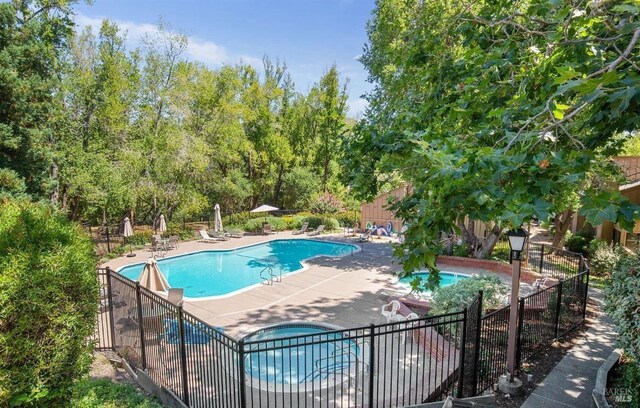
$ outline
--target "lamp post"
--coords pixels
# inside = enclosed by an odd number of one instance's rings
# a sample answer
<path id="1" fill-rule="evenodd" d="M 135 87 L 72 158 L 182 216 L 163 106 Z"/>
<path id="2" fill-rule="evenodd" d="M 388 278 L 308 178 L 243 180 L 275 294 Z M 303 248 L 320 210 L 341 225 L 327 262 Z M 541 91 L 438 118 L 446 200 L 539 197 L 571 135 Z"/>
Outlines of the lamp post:
<path id="1" fill-rule="evenodd" d="M 521 228 L 507 232 L 511 252 L 512 264 L 512 284 L 510 308 L 507 359 L 510 384 L 514 381 L 516 358 L 517 319 L 518 317 L 519 292 L 520 270 L 521 270 L 520 257 L 521 253 L 524 249 L 528 234 Z"/>

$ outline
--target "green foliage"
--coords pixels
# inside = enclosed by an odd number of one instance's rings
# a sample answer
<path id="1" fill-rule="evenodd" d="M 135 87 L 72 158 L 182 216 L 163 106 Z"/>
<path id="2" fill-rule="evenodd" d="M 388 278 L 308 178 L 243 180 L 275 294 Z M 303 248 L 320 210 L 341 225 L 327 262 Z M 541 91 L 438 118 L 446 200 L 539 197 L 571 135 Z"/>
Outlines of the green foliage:
<path id="1" fill-rule="evenodd" d="M 328 231 L 339 229 L 340 225 L 337 219 L 333 218 L 332 216 L 324 215 L 318 215 L 316 216 L 308 216 L 303 219 L 303 222 L 308 222 L 308 228 L 315 229 L 320 225 L 325 225 L 325 230 Z"/>
<path id="2" fill-rule="evenodd" d="M 599 239 L 595 239 L 590 242 L 588 248 L 589 258 L 588 262 L 591 274 L 598 276 L 609 277 L 619 261 L 620 261 L 621 255 L 605 241 Z"/>
<path id="3" fill-rule="evenodd" d="M 628 1 L 592 2 L 585 6 L 574 2 L 474 2 L 379 0 L 368 28 L 369 42 L 361 59 L 375 88 L 366 96 L 370 107 L 352 135 L 345 142 L 345 168 L 354 192 L 363 197 L 374 196 L 387 178 L 399 177 L 413 186 L 411 193 L 394 206 L 398 216 L 410 223 L 404 243 L 395 252 L 407 272 L 426 267 L 434 271 L 440 232 L 458 231 L 457 222 L 466 216 L 477 221 L 493 221 L 504 228 L 517 227 L 534 216 L 542 220 L 580 205 L 580 212 L 592 226 L 608 220 L 629 229 L 639 210 L 608 183 L 618 174 L 607 158 L 620 152 L 621 142 L 616 134 L 640 128 L 640 102 L 638 66 L 638 8 Z"/>
<path id="4" fill-rule="evenodd" d="M 35 406 L 49 406 L 64 405 L 74 380 L 88 370 L 93 345 L 87 340 L 94 334 L 98 287 L 95 272 L 96 262 L 91 242 L 78 227 L 48 206 L 21 201 L 2 201 L 0 205 L 0 343 L 3 352 L 0 361 L 0 406 L 18 405 Z"/>
<path id="5" fill-rule="evenodd" d="M 470 252 L 469 247 L 465 244 L 455 244 L 457 245 L 453 245 L 453 255 L 455 256 L 464 257 L 468 257 Z"/>
<path id="6" fill-rule="evenodd" d="M 631 393 L 625 395 L 630 397 L 630 405 L 624 405 L 621 403 L 613 406 L 620 407 L 637 405 L 636 402 L 640 400 L 640 366 L 636 360 L 632 360 L 625 356 L 619 365 L 615 366 L 613 370 L 609 372 L 607 387 L 610 389 L 624 390 Z M 617 394 L 613 393 L 614 397 Z"/>
<path id="7" fill-rule="evenodd" d="M 286 229 L 287 225 L 286 221 L 279 217 L 271 216 L 267 216 L 265 222 L 265 217 L 255 218 L 248 220 L 244 225 L 244 230 L 248 231 L 257 232 L 262 231 L 262 227 L 264 222 L 270 223 L 272 231 L 282 231 Z"/>
<path id="8" fill-rule="evenodd" d="M 327 192 L 317 194 L 313 199 L 310 208 L 313 213 L 318 214 L 334 214 L 339 212 L 343 210 L 343 205 L 341 201 L 335 196 Z"/>
<path id="9" fill-rule="evenodd" d="M 191 227 L 185 226 L 181 223 L 175 222 L 169 222 L 167 226 L 167 231 L 164 235 L 178 235 L 181 240 L 189 240 L 194 238 L 194 232 Z"/>
<path id="10" fill-rule="evenodd" d="M 293 168 L 290 172 L 285 175 L 283 179 L 282 194 L 282 204 L 284 208 L 295 210 L 309 209 L 312 202 L 313 196 L 319 189 L 320 182 L 317 175 L 308 168 L 298 167 Z"/>
<path id="11" fill-rule="evenodd" d="M 583 231 L 579 231 L 574 234 L 569 235 L 565 242 L 565 247 L 570 251 L 583 254 L 583 255 L 587 256 L 589 251 L 590 243 L 593 239 L 593 234 L 589 232 Z"/>
<path id="12" fill-rule="evenodd" d="M 143 245 L 147 244 L 151 242 L 151 236 L 153 235 L 153 231 L 151 230 L 147 230 L 149 231 L 144 231 L 136 232 L 130 237 L 126 238 L 126 242 L 127 244 L 136 245 Z"/>
<path id="13" fill-rule="evenodd" d="M 243 225 L 251 218 L 251 214 L 247 211 L 243 211 L 241 212 L 235 213 L 222 217 L 223 224 L 224 226 L 229 225 Z"/>
<path id="14" fill-rule="evenodd" d="M 434 290 L 433 297 L 431 315 L 435 315 L 457 311 L 461 310 L 468 306 L 475 298 L 480 290 L 483 290 L 483 305 L 484 309 L 495 309 L 500 307 L 503 298 L 507 292 L 507 288 L 497 277 L 489 275 L 480 275 L 471 277 L 467 279 L 463 279 L 452 285 L 442 287 L 438 287 Z"/>
<path id="15" fill-rule="evenodd" d="M 71 400 L 68 406 L 76 408 L 162 408 L 161 404 L 138 393 L 135 388 L 127 384 L 121 384 L 115 383 L 108 379 L 100 379 L 94 380 L 88 379 L 84 379 L 76 383 L 73 388 Z"/>
<path id="16" fill-rule="evenodd" d="M 341 227 L 348 227 L 350 228 L 359 223 L 359 212 L 356 213 L 348 211 L 350 212 L 345 212 L 333 214 L 333 216 L 338 222 Z"/>
<path id="17" fill-rule="evenodd" d="M 611 317 L 615 324 L 618 332 L 617 342 L 618 346 L 624 349 L 626 355 L 627 355 L 637 362 L 640 358 L 640 318 L 638 314 L 638 299 L 640 299 L 640 256 L 636 255 L 622 258 L 613 270 L 612 277 L 610 284 L 605 287 L 605 312 Z"/>

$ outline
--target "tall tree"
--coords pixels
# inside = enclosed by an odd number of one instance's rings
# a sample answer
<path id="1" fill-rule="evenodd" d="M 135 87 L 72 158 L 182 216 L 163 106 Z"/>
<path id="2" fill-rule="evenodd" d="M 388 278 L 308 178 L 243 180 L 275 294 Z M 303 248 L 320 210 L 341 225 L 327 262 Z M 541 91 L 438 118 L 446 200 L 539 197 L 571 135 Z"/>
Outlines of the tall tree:
<path id="1" fill-rule="evenodd" d="M 632 1 L 599 2 L 530 0 L 505 0 L 496 2 L 379 0 L 368 30 L 369 42 L 362 59 L 376 86 L 369 96 L 370 108 L 350 144 L 352 167 L 370 172 L 399 173 L 414 186 L 412 193 L 396 205 L 399 215 L 410 223 L 406 243 L 396 251 L 409 271 L 424 265 L 434 269 L 440 232 L 458 231 L 457 221 L 466 216 L 476 220 L 496 222 L 501 228 L 516 227 L 533 216 L 546 220 L 550 212 L 559 210 L 557 199 L 572 188 L 578 193 L 581 212 L 593 226 L 609 220 L 630 227 L 638 209 L 609 188 L 606 177 L 587 178 L 597 163 L 619 150 L 614 134 L 638 128 L 638 42 L 640 35 L 637 4 Z M 379 178 L 351 177 L 360 193 L 375 193 Z"/>

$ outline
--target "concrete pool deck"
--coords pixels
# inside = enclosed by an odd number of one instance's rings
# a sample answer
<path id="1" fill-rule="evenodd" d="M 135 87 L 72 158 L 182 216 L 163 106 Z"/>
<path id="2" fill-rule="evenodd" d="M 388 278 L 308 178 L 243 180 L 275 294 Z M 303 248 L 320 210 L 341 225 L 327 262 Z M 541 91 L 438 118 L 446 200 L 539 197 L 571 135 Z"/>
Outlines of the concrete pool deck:
<path id="1" fill-rule="evenodd" d="M 276 282 L 271 286 L 264 285 L 224 298 L 209 300 L 185 301 L 184 309 L 210 324 L 224 327 L 226 332 L 233 336 L 268 325 L 288 321 L 304 321 L 328 323 L 348 328 L 359 327 L 380 322 L 380 309 L 387 301 L 388 297 L 407 294 L 396 283 L 398 279 L 393 273 L 401 270 L 401 266 L 393 261 L 390 239 L 377 239 L 361 244 L 354 238 L 339 234 L 328 234 L 312 237 L 293 235 L 289 231 L 267 236 L 258 235 L 218 242 L 213 244 L 195 241 L 181 242 L 178 249 L 169 251 L 166 256 L 172 256 L 196 251 L 230 249 L 279 239 L 306 238 L 359 245 L 363 250 L 338 258 L 320 257 L 306 261 L 306 270 L 283 277 L 282 282 Z M 143 262 L 153 254 L 148 250 L 138 250 L 134 258 L 120 257 L 106 262 L 102 265 L 116 269 L 129 264 Z M 470 268 L 449 267 L 445 270 L 467 274 L 486 273 L 494 274 L 507 284 L 512 278 L 506 274 Z M 530 285 L 522 283 L 523 293 Z"/>

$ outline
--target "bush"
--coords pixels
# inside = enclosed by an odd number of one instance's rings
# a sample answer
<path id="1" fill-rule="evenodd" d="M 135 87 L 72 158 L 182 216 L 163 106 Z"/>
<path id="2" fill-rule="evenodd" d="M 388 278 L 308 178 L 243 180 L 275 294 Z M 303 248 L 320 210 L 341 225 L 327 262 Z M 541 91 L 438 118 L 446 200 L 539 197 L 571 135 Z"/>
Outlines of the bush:
<path id="1" fill-rule="evenodd" d="M 248 212 L 238 212 L 240 213 L 236 213 L 226 216 L 222 217 L 223 225 L 224 226 L 228 224 L 231 225 L 244 225 L 247 221 L 251 219 L 250 213 Z"/>
<path id="2" fill-rule="evenodd" d="M 265 217 L 256 218 L 248 220 L 244 225 L 245 232 L 246 231 L 258 232 L 262 231 L 262 226 L 264 222 L 270 223 L 272 231 L 282 231 L 287 228 L 287 224 L 282 218 L 273 216 L 267 216 L 265 222 Z"/>
<path id="3" fill-rule="evenodd" d="M 587 249 L 589 244 L 593 239 L 593 235 L 591 233 L 583 231 L 579 231 L 574 234 L 570 235 L 565 242 L 565 246 L 568 250 L 573 252 L 580 253 L 586 256 L 588 253 Z"/>
<path id="4" fill-rule="evenodd" d="M 335 196 L 328 192 L 320 193 L 313 199 L 311 206 L 311 211 L 316 214 L 334 214 L 339 212 L 343 210 L 343 205 L 339 198 Z"/>
<path id="5" fill-rule="evenodd" d="M 359 223 L 359 215 L 355 214 L 353 213 L 355 212 L 343 212 L 333 215 L 333 216 L 338 222 L 341 227 L 352 227 L 356 224 Z"/>
<path id="6" fill-rule="evenodd" d="M 147 243 L 151 242 L 151 237 L 153 233 L 153 231 L 147 230 L 149 231 L 136 232 L 133 236 L 126 238 L 126 244 L 137 245 L 143 245 Z"/>
<path id="7" fill-rule="evenodd" d="M 638 361 L 640 357 L 640 317 L 638 314 L 638 299 L 640 299 L 640 255 L 633 255 L 635 256 L 622 257 L 613 270 L 611 281 L 609 285 L 605 287 L 605 311 L 611 317 L 618 329 L 618 335 L 617 342 L 620 347 L 624 348 L 626 354 L 634 360 Z"/>
<path id="8" fill-rule="evenodd" d="M 433 293 L 432 309 L 429 314 L 433 315 L 461 311 L 471 303 L 475 298 L 480 290 L 483 290 L 483 306 L 485 309 L 496 309 L 502 305 L 502 300 L 507 292 L 507 288 L 498 277 L 489 275 L 479 275 L 463 279 L 452 285 L 436 288 Z"/>
<path id="9" fill-rule="evenodd" d="M 454 244 L 453 247 L 453 255 L 455 256 L 464 257 L 468 257 L 470 252 L 469 249 L 468 245 L 467 245 L 463 243 L 459 244 Z"/>
<path id="10" fill-rule="evenodd" d="M 151 399 L 144 396 L 137 392 L 135 388 L 130 385 L 114 383 L 107 379 L 101 379 L 95 380 L 85 379 L 77 383 L 74 388 L 72 394 L 72 398 L 70 406 L 78 408 L 161 408 L 162 405 Z"/>
<path id="11" fill-rule="evenodd" d="M 0 406 L 18 405 L 39 406 L 67 406 L 70 390 L 76 378 L 88 371 L 93 344 L 87 340 L 94 334 L 98 294 L 98 285 L 95 273 L 96 263 L 92 241 L 78 227 L 46 205 L 19 201 L 5 201 L 0 203 L 0 350 Z"/>
<path id="12" fill-rule="evenodd" d="M 589 264 L 592 274 L 598 276 L 609 276 L 620 259 L 620 255 L 605 241 L 599 239 L 595 239 L 588 245 L 589 259 Z"/>
<path id="13" fill-rule="evenodd" d="M 335 218 L 324 215 L 320 216 L 311 216 L 303 218 L 303 222 L 309 222 L 308 228 L 315 229 L 320 225 L 325 225 L 325 230 L 331 231 L 339 228 L 339 222 Z"/>
<path id="14" fill-rule="evenodd" d="M 163 235 L 178 235 L 181 240 L 190 240 L 194 238 L 194 232 L 192 228 L 188 226 L 184 226 L 182 223 L 176 222 L 170 222 L 167 226 L 167 232 Z M 150 233 L 149 240 L 145 242 L 150 242 Z"/>

